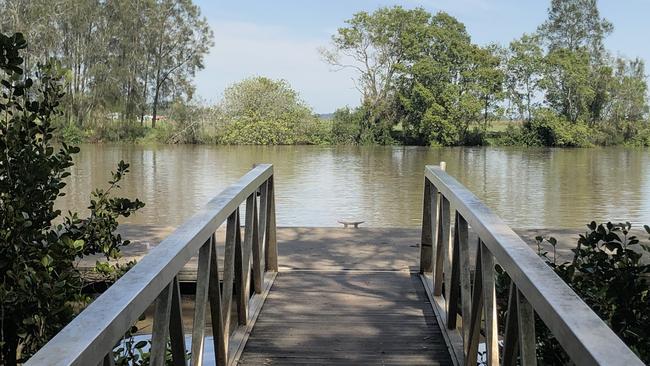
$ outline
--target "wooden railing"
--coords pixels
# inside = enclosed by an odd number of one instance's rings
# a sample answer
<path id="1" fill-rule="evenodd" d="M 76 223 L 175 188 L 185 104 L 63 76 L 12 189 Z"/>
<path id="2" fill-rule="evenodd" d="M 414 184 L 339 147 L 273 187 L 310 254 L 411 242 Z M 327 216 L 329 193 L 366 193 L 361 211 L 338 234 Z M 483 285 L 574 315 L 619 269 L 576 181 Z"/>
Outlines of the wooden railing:
<path id="1" fill-rule="evenodd" d="M 267 164 L 257 166 L 207 204 L 205 208 L 182 225 L 148 253 L 144 258 L 90 305 L 28 361 L 26 365 L 113 365 L 113 349 L 146 309 L 155 302 L 150 351 L 150 365 L 164 365 L 169 340 L 174 365 L 186 365 L 185 335 L 183 330 L 178 273 L 190 259 L 198 254 L 198 262 L 191 348 L 191 365 L 202 365 L 206 335 L 206 313 L 209 307 L 213 332 L 214 347 L 218 366 L 231 364 L 242 349 L 278 270 L 273 175 L 273 167 Z M 215 232 L 225 221 L 226 225 L 223 278 L 219 279 L 216 236 Z M 246 201 L 245 229 L 242 241 L 239 206 Z M 231 317 L 234 302 L 239 325 L 231 332 Z"/>
<path id="2" fill-rule="evenodd" d="M 509 227 L 474 195 L 444 171 L 444 162 L 439 166 L 426 166 L 425 171 L 423 218 L 420 263 L 421 276 L 451 353 L 455 364 L 476 365 L 479 342 L 486 343 L 488 365 L 516 365 L 535 365 L 537 361 L 534 314 L 538 315 L 576 365 L 644 365 L 636 356 L 617 336 L 539 256 Z M 511 279 L 504 335 L 498 332 L 495 266 L 498 262 Z M 478 238 L 475 243 L 470 243 L 470 231 Z M 470 257 L 472 252 L 476 252 L 474 260 Z M 475 271 L 470 270 L 473 263 Z M 475 251 L 470 247 L 475 244 Z"/>

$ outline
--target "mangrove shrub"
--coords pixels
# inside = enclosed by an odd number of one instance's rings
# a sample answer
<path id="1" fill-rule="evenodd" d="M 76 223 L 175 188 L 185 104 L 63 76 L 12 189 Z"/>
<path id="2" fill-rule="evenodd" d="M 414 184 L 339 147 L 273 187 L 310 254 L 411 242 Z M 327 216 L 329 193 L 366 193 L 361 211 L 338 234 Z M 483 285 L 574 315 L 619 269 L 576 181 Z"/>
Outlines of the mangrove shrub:
<path id="1" fill-rule="evenodd" d="M 121 246 L 128 244 L 115 232 L 118 217 L 127 216 L 143 206 L 143 202 L 109 196 L 128 171 L 128 164 L 120 162 L 106 190 L 97 190 L 93 192 L 89 208 L 91 213 L 86 219 L 70 212 L 65 218 L 54 206 L 55 200 L 64 195 L 65 180 L 73 163 L 72 156 L 80 149 L 63 143 L 58 149 L 53 143 L 52 119 L 59 113 L 58 107 L 63 96 L 62 71 L 55 62 L 42 67 L 36 79 L 24 77 L 22 50 L 28 46 L 22 34 L 18 33 L 11 36 L 0 34 L 0 282 L 0 364 L 13 365 L 23 362 L 71 320 L 77 309 L 90 300 L 80 292 L 84 283 L 74 263 L 83 256 L 100 253 L 109 258 L 117 258 Z"/>

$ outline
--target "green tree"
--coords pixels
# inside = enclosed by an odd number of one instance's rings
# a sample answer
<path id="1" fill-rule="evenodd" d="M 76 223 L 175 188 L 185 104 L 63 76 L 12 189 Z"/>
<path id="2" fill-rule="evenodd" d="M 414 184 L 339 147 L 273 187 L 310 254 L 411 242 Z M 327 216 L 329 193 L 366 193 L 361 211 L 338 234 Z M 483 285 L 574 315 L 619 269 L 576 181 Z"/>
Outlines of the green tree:
<path id="1" fill-rule="evenodd" d="M 361 107 L 354 109 L 347 107 L 340 108 L 335 111 L 332 117 L 332 142 L 336 144 L 358 144 L 361 140 L 361 126 L 362 122 L 365 118 L 365 110 Z"/>
<path id="2" fill-rule="evenodd" d="M 537 103 L 535 101 L 540 92 L 539 83 L 542 72 L 543 51 L 539 43 L 538 36 L 525 34 L 522 37 L 511 42 L 509 46 L 506 64 L 506 88 L 509 100 L 515 105 L 520 119 L 530 122 Z"/>
<path id="3" fill-rule="evenodd" d="M 558 63 L 568 66 L 565 62 L 578 61 L 581 65 L 568 71 L 564 66 L 566 75 L 573 76 L 566 84 L 572 84 L 563 88 L 564 93 L 572 93 L 560 97 L 565 104 L 572 100 L 573 107 L 564 106 L 562 113 L 570 120 L 575 121 L 578 114 L 592 126 L 601 121 L 604 107 L 608 102 L 608 85 L 612 71 L 607 65 L 607 54 L 604 44 L 604 40 L 613 30 L 613 26 L 608 20 L 601 18 L 596 0 L 552 0 L 548 13 L 548 19 L 538 28 L 538 32 L 548 47 L 550 69 L 556 68 Z M 588 66 L 587 75 L 587 83 L 584 85 L 576 80 L 576 71 L 583 66 L 585 61 Z M 588 112 L 582 116 L 582 108 L 585 101 Z M 550 92 L 557 98 L 557 89 Z"/>
<path id="4" fill-rule="evenodd" d="M 607 116 L 610 122 L 617 130 L 622 132 L 625 140 L 632 138 L 638 132 L 637 129 L 643 125 L 648 113 L 648 105 L 647 92 L 648 88 L 646 80 L 645 67 L 643 60 L 637 59 L 629 61 L 619 58 L 616 61 L 610 92 L 611 94 L 611 101 L 607 109 Z"/>
<path id="5" fill-rule="evenodd" d="M 264 77 L 252 77 L 232 85 L 225 90 L 223 99 L 218 107 L 220 111 L 219 126 L 221 142 L 229 144 L 284 144 L 319 143 L 311 138 L 321 138 L 318 119 L 314 116 L 311 110 L 299 97 L 298 93 L 284 80 L 274 80 Z"/>
<path id="6" fill-rule="evenodd" d="M 407 142 L 419 144 L 430 144 L 451 145 L 463 143 L 468 140 L 471 126 L 479 121 L 484 113 L 498 96 L 494 92 L 500 90 L 503 76 L 497 66 L 500 60 L 494 53 L 473 44 L 463 24 L 446 13 L 439 13 L 432 17 L 424 37 L 408 54 L 408 62 L 405 63 L 404 72 L 400 75 L 398 96 L 396 105 Z"/>
<path id="7" fill-rule="evenodd" d="M 128 164 L 120 162 L 107 190 L 96 190 L 91 200 L 89 217 L 82 219 L 71 213 L 58 224 L 54 223 L 62 219 L 60 211 L 54 209 L 54 201 L 62 195 L 69 167 L 73 165 L 72 157 L 79 149 L 65 144 L 57 151 L 52 143 L 53 133 L 52 120 L 57 115 L 64 88 L 61 82 L 62 70 L 57 63 L 48 63 L 35 79 L 23 76 L 23 59 L 20 52 L 28 46 L 22 34 L 7 36 L 0 33 L 0 149 L 0 243 L 0 365 L 15 365 L 24 361 L 72 319 L 76 307 L 88 301 L 81 293 L 82 278 L 74 266 L 79 257 L 102 252 L 107 258 L 117 258 L 121 246 L 128 244 L 116 232 L 118 216 L 128 216 L 144 205 L 140 201 L 111 197 L 110 193 L 128 171 Z"/>
<path id="8" fill-rule="evenodd" d="M 173 91 L 172 87 L 184 87 L 182 93 L 192 94 L 192 89 L 188 88 L 191 84 L 187 82 L 188 78 L 194 76 L 197 71 L 203 68 L 203 59 L 212 45 L 213 34 L 205 18 L 201 17 L 199 7 L 193 4 L 191 0 L 159 0 L 151 13 L 152 17 L 148 25 L 153 30 L 151 54 L 153 99 L 152 104 L 152 127 L 155 127 L 159 105 L 164 88 Z"/>
<path id="9" fill-rule="evenodd" d="M 588 122 L 590 115 L 590 106 L 595 96 L 595 91 L 591 77 L 591 67 L 588 53 L 584 50 L 572 51 L 568 49 L 557 49 L 550 52 L 544 59 L 544 74 L 540 83 L 545 89 L 547 102 L 556 112 L 572 122 Z"/>
<path id="10" fill-rule="evenodd" d="M 605 55 L 604 40 L 613 30 L 613 26 L 608 20 L 601 18 L 597 5 L 597 0 L 551 0 L 547 20 L 537 29 L 551 51 L 558 49 L 567 49 L 571 51 L 577 51 L 583 48 L 588 51 L 593 61 L 602 62 Z"/>
<path id="11" fill-rule="evenodd" d="M 486 131 L 489 123 L 493 115 L 494 109 L 504 97 L 505 72 L 504 67 L 503 51 L 497 44 L 491 44 L 484 48 L 476 48 L 475 55 L 476 93 L 482 104 L 483 118 L 483 130 Z"/>
<path id="12" fill-rule="evenodd" d="M 332 45 L 330 49 L 322 49 L 321 53 L 325 61 L 339 69 L 348 68 L 357 72 L 356 86 L 362 95 L 362 103 L 368 112 L 368 118 L 361 134 L 371 135 L 374 141 L 386 143 L 391 142 L 390 131 L 395 121 L 390 120 L 390 108 L 396 79 L 399 75 L 410 49 L 419 47 L 420 40 L 426 31 L 431 15 L 422 8 L 408 10 L 398 6 L 380 8 L 372 13 L 359 12 L 346 22 L 347 26 L 340 28 L 332 38 Z"/>

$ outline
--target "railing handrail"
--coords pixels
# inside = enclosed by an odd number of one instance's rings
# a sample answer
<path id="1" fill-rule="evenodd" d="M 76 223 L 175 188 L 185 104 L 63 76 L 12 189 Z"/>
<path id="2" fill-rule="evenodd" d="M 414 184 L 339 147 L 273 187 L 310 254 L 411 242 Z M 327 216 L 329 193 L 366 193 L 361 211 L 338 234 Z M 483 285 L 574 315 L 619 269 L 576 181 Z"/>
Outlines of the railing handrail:
<path id="1" fill-rule="evenodd" d="M 477 235 L 494 257 L 497 263 L 503 267 L 519 290 L 525 297 L 575 363 L 581 365 L 644 365 L 640 360 L 623 342 L 541 258 L 500 218 L 494 213 L 476 196 L 455 179 L 438 166 L 425 166 L 425 184 L 431 183 L 434 188 L 466 222 Z M 448 272 L 447 276 L 454 276 Z"/>
<path id="2" fill-rule="evenodd" d="M 113 347 L 146 310 L 175 279 L 175 277 L 184 266 L 213 236 L 215 231 L 237 211 L 237 225 L 239 225 L 239 206 L 251 196 L 255 194 L 265 182 L 269 182 L 272 190 L 273 168 L 271 164 L 259 164 L 214 198 L 203 208 L 152 249 L 139 262 L 95 300 L 30 359 L 26 365 L 96 365 Z M 271 265 L 277 266 L 277 262 Z"/>

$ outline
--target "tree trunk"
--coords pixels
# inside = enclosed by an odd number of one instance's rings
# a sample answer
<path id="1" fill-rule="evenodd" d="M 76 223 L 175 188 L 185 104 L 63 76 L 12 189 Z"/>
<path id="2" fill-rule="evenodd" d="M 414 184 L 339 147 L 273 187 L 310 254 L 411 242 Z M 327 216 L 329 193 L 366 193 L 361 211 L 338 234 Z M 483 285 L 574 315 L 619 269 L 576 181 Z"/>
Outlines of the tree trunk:
<path id="1" fill-rule="evenodd" d="M 146 108 L 147 102 L 148 82 L 149 76 L 148 72 L 149 70 L 150 54 L 147 55 L 147 60 L 145 66 L 144 82 L 143 95 L 143 101 L 144 105 L 141 109 L 140 122 L 141 126 L 144 126 L 144 116 Z"/>
<path id="2" fill-rule="evenodd" d="M 153 102 L 152 117 L 152 128 L 156 128 L 155 127 L 157 116 L 157 111 L 159 95 L 159 87 L 157 86 L 155 90 L 154 98 Z"/>

